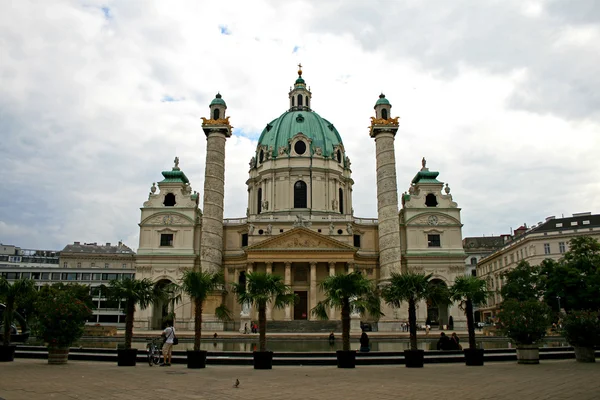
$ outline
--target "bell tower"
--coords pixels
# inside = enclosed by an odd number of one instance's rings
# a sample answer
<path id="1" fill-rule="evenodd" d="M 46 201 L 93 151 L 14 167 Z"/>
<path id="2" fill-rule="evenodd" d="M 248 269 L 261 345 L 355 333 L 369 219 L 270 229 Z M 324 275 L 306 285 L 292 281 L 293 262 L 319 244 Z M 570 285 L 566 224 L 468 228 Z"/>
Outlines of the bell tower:
<path id="1" fill-rule="evenodd" d="M 399 126 L 398 117 L 390 118 L 391 105 L 382 93 L 374 106 L 376 116 L 371 118 L 370 136 L 375 139 L 376 147 L 376 159 L 377 185 L 379 250 L 380 279 L 387 280 L 392 272 L 401 272 L 401 261 L 398 198 L 396 178 L 396 168 L 394 144 L 395 136 Z"/>
<path id="2" fill-rule="evenodd" d="M 231 136 L 232 127 L 229 123 L 229 117 L 225 115 L 227 107 L 219 92 L 210 104 L 210 115 L 208 119 L 203 117 L 202 127 L 207 139 L 205 169 L 203 206 L 204 212 L 202 223 L 200 251 L 200 267 L 202 271 L 217 272 L 222 269 L 223 237 L 224 180 L 225 166 L 225 149 L 226 139 Z"/>

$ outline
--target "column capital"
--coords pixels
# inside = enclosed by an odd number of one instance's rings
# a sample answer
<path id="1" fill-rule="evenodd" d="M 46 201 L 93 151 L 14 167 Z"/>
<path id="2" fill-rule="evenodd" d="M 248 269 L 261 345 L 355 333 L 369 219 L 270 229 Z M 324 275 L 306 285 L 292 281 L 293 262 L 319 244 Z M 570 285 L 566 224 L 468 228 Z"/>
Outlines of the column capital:
<path id="1" fill-rule="evenodd" d="M 288 262 L 290 261 L 284 263 L 286 268 L 290 268 L 292 264 L 292 262 Z"/>
<path id="2" fill-rule="evenodd" d="M 272 261 L 266 261 L 265 264 L 267 267 L 272 267 L 273 263 Z"/>
<path id="3" fill-rule="evenodd" d="M 329 268 L 335 268 L 336 264 L 336 262 L 334 261 L 330 261 L 328 262 Z"/>
<path id="4" fill-rule="evenodd" d="M 312 267 L 316 267 L 317 263 L 317 261 L 310 261 L 309 263 L 311 267 L 312 269 Z"/>

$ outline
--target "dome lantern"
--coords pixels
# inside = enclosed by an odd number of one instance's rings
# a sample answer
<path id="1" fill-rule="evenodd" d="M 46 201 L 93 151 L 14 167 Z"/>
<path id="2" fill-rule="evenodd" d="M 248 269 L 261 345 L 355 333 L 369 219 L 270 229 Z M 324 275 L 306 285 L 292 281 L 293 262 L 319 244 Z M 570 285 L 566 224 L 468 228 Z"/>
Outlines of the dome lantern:
<path id="1" fill-rule="evenodd" d="M 302 65 L 298 63 L 298 77 L 294 83 L 294 87 L 290 90 L 289 95 L 290 106 L 289 111 L 310 111 L 311 94 L 310 90 L 306 86 L 305 81 L 302 76 Z"/>

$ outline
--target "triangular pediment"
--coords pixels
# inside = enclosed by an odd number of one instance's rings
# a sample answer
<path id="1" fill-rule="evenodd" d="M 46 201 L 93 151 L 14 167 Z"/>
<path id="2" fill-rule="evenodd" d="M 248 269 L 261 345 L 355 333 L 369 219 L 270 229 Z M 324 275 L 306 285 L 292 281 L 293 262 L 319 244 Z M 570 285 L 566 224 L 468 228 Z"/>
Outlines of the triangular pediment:
<path id="1" fill-rule="evenodd" d="M 284 233 L 265 240 L 261 242 L 248 247 L 246 252 L 261 251 L 325 251 L 348 252 L 356 252 L 357 248 L 313 231 L 303 227 L 297 227 Z"/>

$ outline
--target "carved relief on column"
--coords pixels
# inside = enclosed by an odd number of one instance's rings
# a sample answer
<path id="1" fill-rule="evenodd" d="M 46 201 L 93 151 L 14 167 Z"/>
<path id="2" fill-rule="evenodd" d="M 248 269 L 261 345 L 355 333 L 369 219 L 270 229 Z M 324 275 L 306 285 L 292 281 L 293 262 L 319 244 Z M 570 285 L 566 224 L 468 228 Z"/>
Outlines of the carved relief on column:
<path id="1" fill-rule="evenodd" d="M 312 321 L 313 317 L 310 313 L 310 310 L 316 306 L 317 300 L 317 275 L 316 270 L 317 266 L 317 262 L 311 260 L 310 265 L 310 298 L 308 314 L 308 319 Z"/>
<path id="2" fill-rule="evenodd" d="M 243 303 L 242 306 L 241 317 L 245 318 L 249 318 L 252 311 L 251 306 L 251 305 L 247 303 Z M 246 278 L 248 273 L 252 273 L 253 271 L 253 262 L 248 262 L 246 265 Z M 248 282 L 247 279 L 246 280 L 246 290 L 248 286 Z"/>
<path id="3" fill-rule="evenodd" d="M 328 264 L 329 268 L 329 276 L 334 276 L 335 274 L 335 269 L 336 263 L 332 261 L 331 260 Z M 336 311 L 335 307 L 331 307 L 329 311 L 329 319 L 332 320 L 336 319 Z"/>
<path id="4" fill-rule="evenodd" d="M 266 318 L 268 321 L 272 320 L 272 310 L 273 304 L 274 303 L 270 302 L 268 304 L 267 302 L 266 313 Z M 266 262 L 266 272 L 267 274 L 271 274 L 272 272 L 272 262 Z"/>
<path id="5" fill-rule="evenodd" d="M 291 262 L 285 262 L 285 263 L 284 284 L 290 286 L 291 284 Z M 286 321 L 290 321 L 291 319 L 291 305 L 285 305 L 284 312 L 284 320 Z"/>

